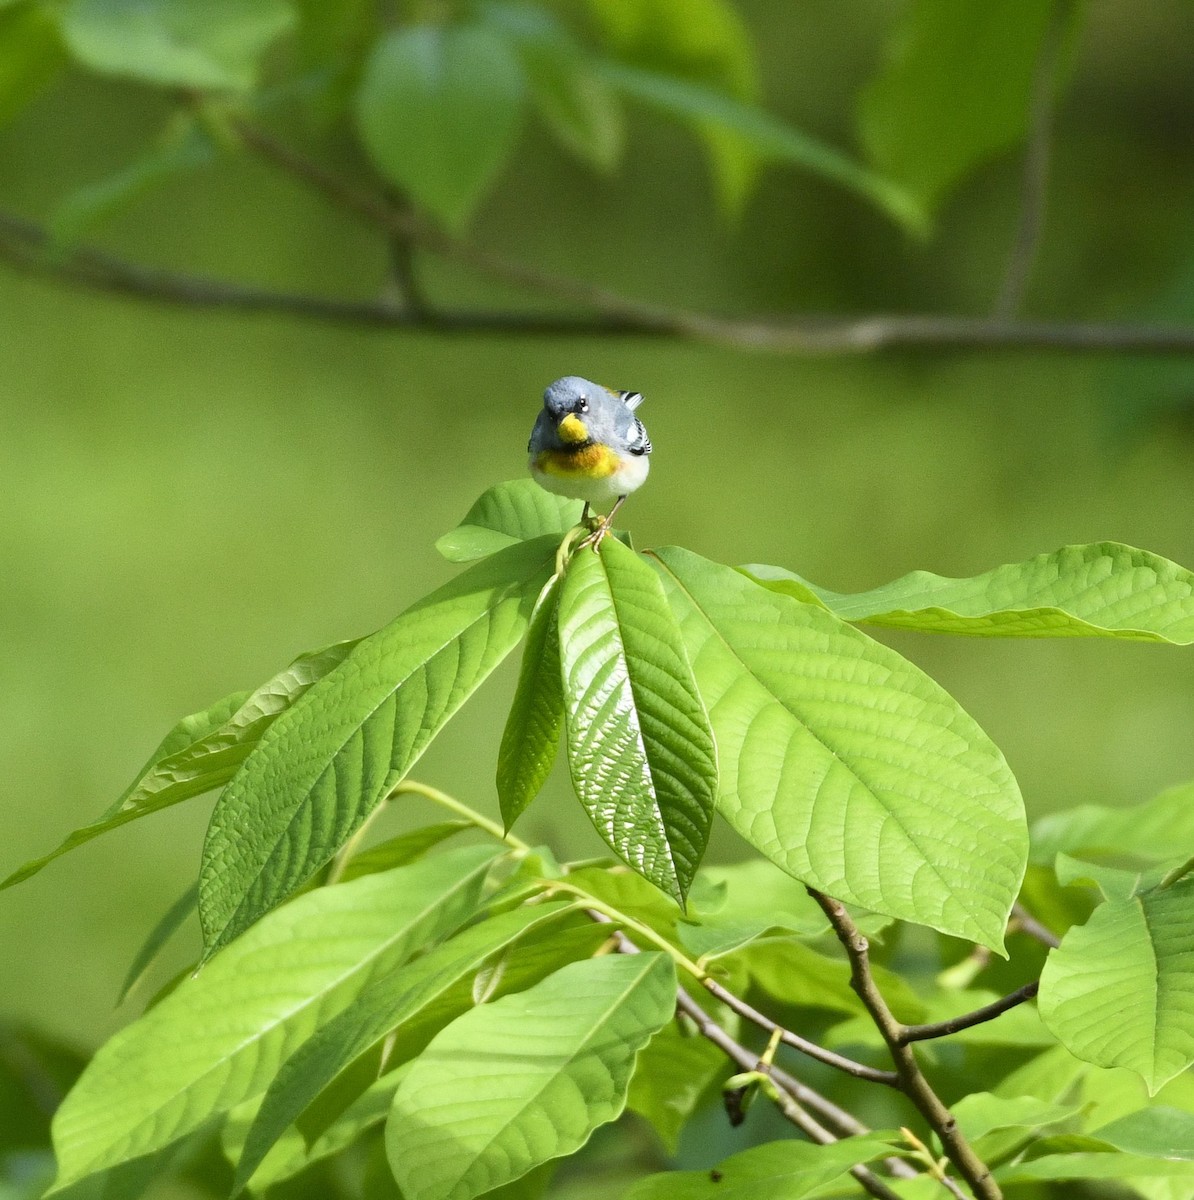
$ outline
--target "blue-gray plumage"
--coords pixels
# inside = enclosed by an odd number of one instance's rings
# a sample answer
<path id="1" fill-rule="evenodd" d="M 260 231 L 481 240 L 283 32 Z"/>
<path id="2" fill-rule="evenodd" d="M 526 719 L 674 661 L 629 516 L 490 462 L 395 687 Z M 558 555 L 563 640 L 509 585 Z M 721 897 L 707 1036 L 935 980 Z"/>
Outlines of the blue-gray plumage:
<path id="1" fill-rule="evenodd" d="M 613 390 L 574 375 L 554 381 L 544 392 L 544 404 L 534 426 L 528 446 L 531 473 L 539 484 L 553 493 L 586 501 L 586 505 L 615 500 L 610 519 L 625 498 L 646 480 L 652 444 L 635 412 L 643 397 L 639 393 Z"/>

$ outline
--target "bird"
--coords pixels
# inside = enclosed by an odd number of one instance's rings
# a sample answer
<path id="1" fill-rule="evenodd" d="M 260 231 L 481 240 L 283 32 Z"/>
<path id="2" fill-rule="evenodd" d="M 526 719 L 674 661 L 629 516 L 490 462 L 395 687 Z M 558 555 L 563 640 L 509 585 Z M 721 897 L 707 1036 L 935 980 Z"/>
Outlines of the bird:
<path id="1" fill-rule="evenodd" d="M 545 388 L 543 404 L 528 441 L 529 466 L 533 480 L 550 493 L 585 502 L 581 523 L 588 523 L 592 506 L 614 501 L 612 509 L 593 527 L 597 543 L 608 530 L 621 504 L 647 480 L 652 444 L 636 411 L 644 398 L 639 392 L 612 389 L 577 376 L 565 376 Z"/>

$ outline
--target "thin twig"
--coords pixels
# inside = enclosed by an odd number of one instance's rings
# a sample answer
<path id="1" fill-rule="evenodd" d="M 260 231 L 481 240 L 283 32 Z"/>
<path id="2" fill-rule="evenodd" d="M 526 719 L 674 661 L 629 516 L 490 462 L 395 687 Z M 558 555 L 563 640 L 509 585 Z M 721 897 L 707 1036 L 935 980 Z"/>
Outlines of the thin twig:
<path id="1" fill-rule="evenodd" d="M 139 264 L 87 245 L 60 256 L 49 254 L 46 233 L 40 226 L 10 214 L 0 213 L 0 258 L 19 271 L 126 297 L 190 308 L 275 314 L 359 327 L 418 331 L 441 335 L 617 336 L 679 338 L 745 350 L 802 355 L 864 355 L 899 349 L 1028 352 L 1046 350 L 1068 353 L 1194 355 L 1194 328 L 1174 325 L 1032 321 L 933 315 L 877 315 L 854 318 L 810 314 L 784 322 L 774 318 L 732 318 L 667 309 L 626 300 L 582 285 L 567 287 L 576 302 L 596 311 L 578 313 L 516 310 L 446 311 L 425 307 L 414 312 L 388 299 L 355 299 L 287 292 Z M 518 282 L 558 298 L 545 283 L 549 277 L 517 268 Z"/>
<path id="2" fill-rule="evenodd" d="M 901 1042 L 904 1028 L 891 1011 L 876 984 L 870 968 L 868 941 L 857 928 L 848 912 L 840 902 L 810 887 L 808 891 L 825 913 L 836 935 L 846 951 L 851 967 L 851 985 L 866 1008 L 888 1047 L 901 1080 L 901 1089 L 918 1109 L 940 1140 L 946 1155 L 980 1200 L 1002 1200 L 1002 1193 L 986 1164 L 977 1156 L 958 1126 L 956 1120 L 934 1091 L 921 1070 L 912 1047 Z"/>
<path id="3" fill-rule="evenodd" d="M 1039 981 L 1033 981 L 983 1007 L 941 1022 L 903 1026 L 898 1040 L 904 1045 L 917 1041 L 939 1038 L 992 1020 L 1009 1010 L 1035 997 L 1039 989 Z"/>
<path id="4" fill-rule="evenodd" d="M 1023 165 L 1018 222 L 1001 285 L 993 310 L 993 316 L 1009 319 L 1019 309 L 1036 259 L 1043 230 L 1047 200 L 1058 69 L 1072 14 L 1072 0 L 1058 0 L 1052 6 L 1033 70 L 1029 106 L 1029 131 Z"/>
<path id="5" fill-rule="evenodd" d="M 707 977 L 701 981 L 707 990 L 729 1008 L 768 1033 L 779 1031 L 781 1041 L 811 1058 L 842 1071 L 856 1078 L 899 1088 L 899 1077 L 896 1072 L 877 1069 L 855 1061 L 818 1045 L 783 1027 L 736 996 L 712 978 Z"/>
<path id="6" fill-rule="evenodd" d="M 736 1041 L 681 987 L 677 991 L 677 1008 L 689 1018 L 700 1033 L 720 1049 L 743 1070 L 757 1069 L 759 1056 Z M 835 1142 L 840 1139 L 807 1112 L 796 1095 L 781 1083 L 779 1076 L 785 1074 L 772 1069 L 771 1076 L 777 1086 L 775 1103 L 783 1116 L 813 1141 L 823 1145 Z M 850 1172 L 867 1193 L 879 1200 L 898 1200 L 897 1195 L 865 1166 L 855 1165 Z M 797 1082 L 788 1077 L 785 1082 Z"/>
<path id="7" fill-rule="evenodd" d="M 1031 914 L 1020 902 L 1013 905 L 1012 913 L 1020 931 L 1033 938 L 1049 948 L 1057 948 L 1060 944 L 1060 939 Z"/>

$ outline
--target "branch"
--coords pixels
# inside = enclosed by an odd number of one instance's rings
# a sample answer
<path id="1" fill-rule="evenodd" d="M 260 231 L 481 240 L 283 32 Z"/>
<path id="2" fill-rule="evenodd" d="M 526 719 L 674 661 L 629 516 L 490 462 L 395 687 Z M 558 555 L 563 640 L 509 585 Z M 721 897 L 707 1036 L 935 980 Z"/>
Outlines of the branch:
<path id="1" fill-rule="evenodd" d="M 842 1071 L 856 1078 L 899 1088 L 899 1077 L 897 1073 L 867 1066 L 818 1045 L 783 1027 L 736 996 L 712 978 L 706 976 L 702 981 L 705 988 L 727 1007 L 768 1033 L 779 1032 L 781 1041 L 811 1058 Z"/>
<path id="2" fill-rule="evenodd" d="M 1060 939 L 1032 915 L 1021 903 L 1017 902 L 1012 909 L 1013 918 L 1020 931 L 1033 938 L 1047 947 L 1056 949 L 1060 944 Z"/>
<path id="3" fill-rule="evenodd" d="M 141 265 L 86 245 L 59 257 L 51 254 L 49 237 L 39 225 L 0 211 L 0 258 L 20 271 L 118 295 L 183 307 L 277 314 L 355 326 L 422 331 L 447 335 L 484 335 L 669 337 L 748 350 L 801 355 L 863 355 L 898 349 L 1033 351 L 1050 350 L 1069 353 L 1194 355 L 1194 328 L 1130 323 L 1074 323 L 927 315 L 877 315 L 854 318 L 807 316 L 781 323 L 773 318 L 727 318 L 643 304 L 487 256 L 456 256 L 482 272 L 591 309 L 580 313 L 511 310 L 444 311 L 426 306 L 410 309 L 387 299 L 352 299 L 287 292 Z M 408 217 L 394 212 L 393 219 L 405 227 Z M 434 246 L 445 245 L 445 239 L 435 234 Z"/>
<path id="4" fill-rule="evenodd" d="M 870 968 L 868 942 L 855 925 L 849 913 L 841 903 L 810 887 L 808 891 L 825 913 L 836 935 L 846 951 L 851 967 L 851 985 L 867 1009 L 888 1047 L 900 1078 L 900 1087 L 917 1108 L 938 1137 L 947 1156 L 980 1200 L 1002 1200 L 1002 1193 L 986 1165 L 973 1151 L 952 1114 L 936 1094 L 921 1070 L 912 1047 L 903 1043 L 904 1026 L 895 1018 L 878 988 Z"/>
<path id="5" fill-rule="evenodd" d="M 1035 263 L 1043 230 L 1048 190 L 1057 74 L 1066 32 L 1073 12 L 1072 0 L 1058 0 L 1052 7 L 1033 70 L 1029 108 L 1029 132 L 1023 167 L 1019 218 L 1001 287 L 993 309 L 993 316 L 1009 319 L 1019 307 Z"/>
<path id="6" fill-rule="evenodd" d="M 992 1020 L 1009 1010 L 1035 997 L 1039 989 L 1039 981 L 1032 981 L 1013 992 L 989 1004 L 971 1012 L 938 1023 L 902 1026 L 898 1039 L 902 1046 L 912 1042 L 939 1038 Z"/>

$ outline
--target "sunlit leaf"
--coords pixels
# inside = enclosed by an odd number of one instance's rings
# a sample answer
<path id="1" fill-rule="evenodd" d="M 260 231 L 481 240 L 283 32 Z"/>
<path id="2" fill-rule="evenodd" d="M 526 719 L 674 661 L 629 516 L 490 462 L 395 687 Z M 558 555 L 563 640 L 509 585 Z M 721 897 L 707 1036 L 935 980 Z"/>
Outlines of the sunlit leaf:
<path id="1" fill-rule="evenodd" d="M 553 922 L 576 906 L 566 903 L 515 909 L 474 926 L 416 960 L 372 981 L 338 1016 L 323 1026 L 285 1062 L 270 1086 L 247 1138 L 237 1169 L 234 1191 L 242 1189 L 282 1133 L 338 1074 L 394 1028 L 438 1000 L 465 976 L 475 974 L 486 960 L 537 927 Z"/>
<path id="2" fill-rule="evenodd" d="M 237 692 L 199 713 L 183 718 L 166 736 L 124 794 L 97 821 L 77 829 L 50 853 L 27 863 L 0 882 L 0 890 L 27 879 L 56 858 L 81 845 L 124 824 L 225 785 L 254 748 L 269 724 L 318 680 L 340 663 L 356 643 L 348 641 L 303 655 L 253 693 Z"/>
<path id="3" fill-rule="evenodd" d="M 781 1003 L 847 1013 L 863 1013 L 862 1003 L 850 985 L 850 967 L 844 957 L 829 957 L 793 938 L 769 938 L 756 941 L 732 955 L 731 963 L 741 963 L 753 983 Z M 871 965 L 875 980 L 898 1019 L 907 1022 L 922 1022 L 928 1017 L 925 1004 L 901 977 L 876 963 Z"/>
<path id="4" fill-rule="evenodd" d="M 329 1126 L 310 1139 L 294 1125 L 284 1133 L 259 1166 L 249 1189 L 258 1196 L 266 1189 L 301 1172 L 314 1163 L 336 1154 L 345 1149 L 367 1131 L 382 1124 L 388 1115 L 405 1067 L 399 1067 L 375 1080 L 340 1113 Z M 221 1131 L 221 1143 L 226 1157 L 233 1166 L 239 1161 L 248 1132 L 253 1123 L 258 1107 L 256 1101 L 247 1101 L 229 1114 Z"/>
<path id="5" fill-rule="evenodd" d="M 1194 573 L 1159 556 L 1116 542 L 1069 546 L 1019 563 L 1006 564 L 974 577 L 954 579 L 919 570 L 869 591 L 851 595 L 829 592 L 779 567 L 752 565 L 743 569 L 758 582 L 808 603 L 821 605 L 845 620 L 933 632 L 986 637 L 1105 637 L 1184 644 L 1194 643 Z"/>
<path id="6" fill-rule="evenodd" d="M 564 700 L 561 676 L 557 615 L 560 580 L 554 575 L 540 597 L 528 631 L 516 690 L 499 749 L 496 784 L 503 820 L 508 830 L 539 792 L 555 761 L 564 719 Z"/>
<path id="7" fill-rule="evenodd" d="M 973 1144 L 993 1133 L 1008 1130 L 1034 1130 L 1048 1127 L 1070 1119 L 1081 1111 L 1081 1106 L 1072 1104 L 1065 1105 L 1049 1103 L 1034 1096 L 998 1096 L 988 1092 L 976 1092 L 965 1096 L 951 1106 L 951 1110 L 963 1134 Z"/>
<path id="8" fill-rule="evenodd" d="M 1092 1136 L 1108 1142 L 1125 1152 L 1159 1158 L 1194 1161 L 1194 1113 L 1163 1105 L 1156 1105 L 1139 1110 L 1092 1131 Z"/>
<path id="9" fill-rule="evenodd" d="M 1049 1181 L 1089 1179 L 1131 1180 L 1141 1178 L 1176 1176 L 1188 1181 L 1186 1189 L 1194 1184 L 1194 1162 L 1114 1152 L 1109 1147 L 1102 1152 L 1076 1149 L 1066 1152 L 1047 1154 L 999 1167 L 994 1172 L 995 1180 L 1002 1185 Z"/>
<path id="10" fill-rule="evenodd" d="M 566 966 L 536 986 L 472 1010 L 439 1034 L 412 1066 L 398 1090 L 387 1130 L 387 1149 L 394 1174 L 407 1200 L 469 1200 L 519 1177 L 541 1163 L 577 1150 L 595 1129 L 620 1115 L 638 1050 L 672 1017 L 675 1004 L 675 973 L 670 956 L 646 952 L 638 955 L 610 955 Z"/>
<path id="11" fill-rule="evenodd" d="M 340 875 L 340 881 L 345 882 L 414 861 L 443 841 L 463 831 L 477 829 L 472 822 L 465 820 L 452 820 L 422 826 L 377 844 L 351 858 Z"/>
<path id="12" fill-rule="evenodd" d="M 1039 1007 L 1046 1025 L 1074 1055 L 1102 1067 L 1126 1067 L 1139 1073 L 1152 1093 L 1194 1061 L 1194 878 L 1167 888 L 1154 888 L 1133 896 L 1112 898 L 1099 905 L 1085 925 L 1070 928 L 1058 949 L 1051 951 L 1042 974 Z"/>
<path id="13" fill-rule="evenodd" d="M 170 995 L 101 1047 L 55 1116 L 53 1128 L 60 1188 L 99 1170 L 167 1146 L 211 1117 L 264 1090 L 275 1072 L 294 1049 L 381 973 L 387 972 L 429 942 L 458 926 L 475 911 L 485 875 L 496 853 L 490 848 L 471 847 L 341 886 L 314 890 L 269 916 L 200 973 L 183 981 Z"/>
<path id="14" fill-rule="evenodd" d="M 450 561 L 463 562 L 485 557 L 515 543 L 554 533 L 560 538 L 580 520 L 583 504 L 547 492 L 530 478 L 503 482 L 488 489 L 473 505 L 457 527 L 440 537 L 436 543 L 437 550 Z"/>
<path id="15" fill-rule="evenodd" d="M 1103 859 L 1129 859 L 1147 863 L 1159 863 L 1194 854 L 1194 783 L 1186 783 L 1168 789 L 1142 804 L 1116 807 L 1084 805 L 1047 815 L 1033 824 L 1031 839 L 1033 861 L 1051 865 L 1059 852 Z"/>
<path id="16" fill-rule="evenodd" d="M 246 92 L 255 85 L 259 60 L 272 43 L 294 25 L 295 13 L 287 0 L 70 0 L 63 15 L 64 32 L 70 50 L 82 63 L 101 72 L 130 76 L 142 81 L 169 86 Z"/>
<path id="17" fill-rule="evenodd" d="M 487 26 L 476 24 L 402 26 L 389 32 L 376 45 L 365 68 L 356 101 L 357 124 L 366 147 L 378 169 L 451 229 L 461 228 L 514 148 L 524 105 L 526 83 L 519 60 L 506 39 Z"/>
<path id="18" fill-rule="evenodd" d="M 346 660 L 273 724 L 217 804 L 209 826 L 200 875 L 200 911 L 208 956 L 285 898 L 328 861 L 417 760 L 438 731 L 524 635 L 533 603 L 555 563 L 556 538 L 549 537 L 513 546 L 480 563 L 412 607 L 379 632 L 359 643 Z"/>
<path id="19" fill-rule="evenodd" d="M 1002 950 L 1005 921 L 1024 872 L 1028 834 L 1018 788 L 1000 752 L 961 707 L 918 668 L 825 611 L 755 584 L 743 574 L 674 547 L 658 552 L 662 576 L 683 627 L 697 681 L 710 712 L 722 768 L 718 810 L 755 847 L 799 880 L 876 912 L 914 921 Z"/>
<path id="20" fill-rule="evenodd" d="M 570 561 L 560 595 L 558 619 L 569 763 L 577 794 L 602 838 L 635 870 L 681 903 L 703 854 L 711 823 L 717 777 L 716 750 L 679 630 L 654 569 L 614 538 L 605 538 L 598 554 L 584 547 Z"/>
<path id="21" fill-rule="evenodd" d="M 893 1132 L 847 1138 L 824 1146 L 790 1140 L 759 1145 L 721 1161 L 714 1170 L 674 1172 L 652 1175 L 638 1182 L 626 1195 L 625 1200 L 761 1200 L 765 1197 L 777 1200 L 797 1200 L 809 1196 L 848 1171 L 855 1165 L 890 1155 L 899 1136 Z"/>

